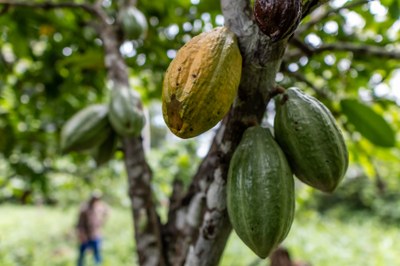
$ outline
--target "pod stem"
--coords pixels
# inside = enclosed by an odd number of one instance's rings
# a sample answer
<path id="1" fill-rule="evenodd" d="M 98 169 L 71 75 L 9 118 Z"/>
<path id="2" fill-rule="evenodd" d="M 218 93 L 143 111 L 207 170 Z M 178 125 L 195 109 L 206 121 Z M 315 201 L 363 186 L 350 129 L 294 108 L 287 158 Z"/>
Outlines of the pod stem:
<path id="1" fill-rule="evenodd" d="M 271 98 L 272 98 L 278 95 L 285 93 L 286 89 L 279 85 L 275 86 L 270 92 L 270 94 L 269 92 Z"/>

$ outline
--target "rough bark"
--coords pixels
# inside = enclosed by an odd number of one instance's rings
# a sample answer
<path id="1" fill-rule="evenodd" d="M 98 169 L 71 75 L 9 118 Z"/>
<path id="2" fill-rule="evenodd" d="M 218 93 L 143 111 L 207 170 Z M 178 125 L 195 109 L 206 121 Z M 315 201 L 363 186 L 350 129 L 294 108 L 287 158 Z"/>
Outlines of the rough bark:
<path id="1" fill-rule="evenodd" d="M 148 266 L 155 265 L 165 265 L 163 250 L 161 239 L 160 221 L 155 208 L 156 207 L 152 197 L 151 183 L 152 173 L 145 159 L 141 140 L 137 138 L 125 138 L 123 142 L 125 157 L 125 163 L 128 175 L 129 189 L 129 194 L 131 201 L 131 205 L 134 223 L 134 229 L 137 253 L 139 258 L 139 264 Z"/>

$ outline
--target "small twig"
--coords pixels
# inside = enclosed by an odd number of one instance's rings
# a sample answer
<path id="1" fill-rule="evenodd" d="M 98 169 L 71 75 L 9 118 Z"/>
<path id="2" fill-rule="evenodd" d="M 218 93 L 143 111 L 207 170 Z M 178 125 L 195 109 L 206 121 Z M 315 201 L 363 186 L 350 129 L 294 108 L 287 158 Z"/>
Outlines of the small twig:
<path id="1" fill-rule="evenodd" d="M 359 1 L 354 1 L 340 7 L 334 9 L 330 9 L 323 13 L 312 18 L 306 23 L 300 26 L 296 32 L 297 36 L 298 35 L 306 31 L 323 20 L 327 18 L 332 15 L 338 14 L 341 10 L 354 8 L 354 7 L 368 3 L 374 0 L 361 0 Z M 304 13 L 303 16 L 304 18 Z"/>
<path id="2" fill-rule="evenodd" d="M 137 4 L 137 0 L 126 0 L 126 1 L 129 7 L 130 6 L 136 6 Z"/>
<path id="3" fill-rule="evenodd" d="M 93 5 L 95 8 L 100 8 L 101 9 L 103 2 L 103 0 L 96 0 Z"/>
<path id="4" fill-rule="evenodd" d="M 93 6 L 87 4 L 83 4 L 71 2 L 63 2 L 59 3 L 47 2 L 35 3 L 37 2 L 26 2 L 16 1 L 4 0 L 0 0 L 0 4 L 11 6 L 20 7 L 40 8 L 45 9 L 66 8 L 78 8 L 83 9 L 88 12 L 93 14 L 97 14 Z"/>
<path id="5" fill-rule="evenodd" d="M 301 41 L 297 38 L 291 38 L 290 43 L 299 49 L 304 54 L 310 57 L 316 54 L 322 53 L 326 51 L 347 51 L 357 55 L 363 55 L 379 57 L 390 59 L 400 59 L 400 50 L 387 51 L 384 47 L 368 45 L 357 45 L 352 43 L 340 42 L 325 44 L 318 47 L 312 47 L 308 45 Z M 289 56 L 288 54 L 287 58 L 291 58 L 300 55 L 297 53 L 293 53 Z"/>
<path id="6" fill-rule="evenodd" d="M 329 0 L 303 0 L 302 7 L 302 18 L 306 17 L 309 14 L 315 9 L 319 6 L 327 2 Z"/>
<path id="7" fill-rule="evenodd" d="M 293 72 L 289 71 L 286 69 L 284 69 L 285 73 L 286 73 L 290 76 L 291 76 L 297 80 L 304 83 L 310 88 L 320 97 L 326 99 L 331 99 L 332 97 L 324 90 L 315 86 L 315 85 L 304 76 L 298 72 Z"/>
<path id="8" fill-rule="evenodd" d="M 314 52 L 313 48 L 309 46 L 300 40 L 298 37 L 294 36 L 291 40 L 290 38 L 290 44 L 291 44 L 298 48 L 302 52 L 306 55 L 310 57 L 312 56 Z"/>
<path id="9" fill-rule="evenodd" d="M 281 86 L 278 85 L 272 89 L 269 94 L 270 96 L 270 98 L 272 98 L 280 94 L 283 94 L 285 92 L 285 88 L 284 88 Z"/>
<path id="10" fill-rule="evenodd" d="M 348 51 L 358 55 L 366 55 L 379 57 L 391 59 L 400 59 L 400 51 L 398 50 L 389 51 L 384 49 L 384 47 L 375 46 L 367 45 L 356 45 L 352 43 L 337 42 L 337 43 L 326 44 L 314 49 L 314 53 L 321 53 L 327 51 Z"/>

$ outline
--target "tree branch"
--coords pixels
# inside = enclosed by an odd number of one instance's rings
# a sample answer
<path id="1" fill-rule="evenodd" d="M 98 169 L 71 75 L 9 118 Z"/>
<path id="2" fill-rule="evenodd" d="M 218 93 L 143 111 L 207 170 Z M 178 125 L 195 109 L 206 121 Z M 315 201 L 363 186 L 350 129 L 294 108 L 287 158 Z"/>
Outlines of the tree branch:
<path id="1" fill-rule="evenodd" d="M 126 168 L 128 174 L 129 192 L 134 223 L 137 253 L 139 258 L 139 265 L 166 265 L 165 261 L 162 237 L 161 232 L 161 225 L 159 217 L 156 211 L 156 204 L 152 196 L 151 182 L 152 178 L 152 173 L 150 168 L 146 161 L 142 142 L 141 138 L 123 138 L 123 144 L 124 156 Z M 130 86 L 127 66 L 119 50 L 121 44 L 118 38 L 117 33 L 114 27 L 105 23 L 103 27 L 98 29 L 105 49 L 105 65 L 107 69 L 109 80 L 116 85 L 113 89 L 118 89 L 119 86 Z M 138 108 L 141 108 L 141 103 L 138 103 Z"/>
<path id="2" fill-rule="evenodd" d="M 360 45 L 351 43 L 343 42 L 338 42 L 334 43 L 324 44 L 318 47 L 313 47 L 303 42 L 298 38 L 295 37 L 290 40 L 290 44 L 294 46 L 299 49 L 299 51 L 293 52 L 287 52 L 286 59 L 295 58 L 302 56 L 303 54 L 311 58 L 313 55 L 322 53 L 328 51 L 344 51 L 351 52 L 356 55 L 380 57 L 390 59 L 400 59 L 400 50 L 387 50 L 383 47 L 379 46 L 365 45 Z"/>
<path id="3" fill-rule="evenodd" d="M 357 55 L 373 56 L 378 57 L 390 59 L 400 59 L 400 50 L 392 50 L 394 51 L 385 50 L 384 47 L 375 46 L 367 45 L 358 45 L 350 43 L 338 42 L 337 43 L 325 44 L 317 48 L 314 48 L 313 51 L 314 54 L 321 53 L 327 51 L 347 51 Z"/>
<path id="4" fill-rule="evenodd" d="M 123 0 L 122 2 L 124 7 L 136 6 L 137 4 L 137 0 Z"/>
<path id="5" fill-rule="evenodd" d="M 308 30 L 315 25 L 332 15 L 337 15 L 341 10 L 348 9 L 368 3 L 372 1 L 373 0 L 362 0 L 358 1 L 354 1 L 346 4 L 340 7 L 332 9 L 330 9 L 324 12 L 312 17 L 308 22 L 304 24 L 299 27 L 295 35 L 299 35 L 304 32 Z"/>
<path id="6" fill-rule="evenodd" d="M 312 56 L 314 52 L 313 47 L 311 47 L 302 41 L 297 37 L 292 37 L 294 38 L 290 39 L 289 43 L 299 49 L 300 53 L 300 54 L 296 56 L 301 56 L 304 54 L 309 57 L 311 57 Z M 294 53 L 289 57 L 295 57 L 295 53 Z M 285 54 L 288 54 L 292 51 L 289 51 Z"/>
<path id="7" fill-rule="evenodd" d="M 101 7 L 103 3 L 104 0 L 95 0 L 93 4 L 94 6 Z"/>
<path id="8" fill-rule="evenodd" d="M 309 14 L 316 8 L 321 5 L 329 1 L 330 0 L 303 0 L 302 3 L 302 18 L 306 17 Z"/>
<path id="9" fill-rule="evenodd" d="M 4 0 L 0 0 L 0 4 L 3 5 L 15 7 L 23 7 L 34 8 L 47 9 L 68 8 L 75 8 L 84 10 L 91 14 L 97 16 L 97 17 L 101 17 L 103 16 L 99 15 L 98 10 L 93 6 L 89 4 L 70 2 L 24 2 L 20 1 Z"/>
<path id="10" fill-rule="evenodd" d="M 308 87 L 312 89 L 319 97 L 326 99 L 332 99 L 332 95 L 330 95 L 329 91 L 327 91 L 317 87 L 303 75 L 298 72 L 292 72 L 285 68 L 284 71 L 288 76 L 292 76 L 295 79 L 306 84 L 307 86 Z"/>
<path id="11" fill-rule="evenodd" d="M 125 164 L 128 173 L 129 193 L 134 223 L 134 231 L 136 242 L 136 247 L 139 260 L 139 265 L 165 265 L 161 232 L 161 223 L 158 215 L 156 212 L 156 207 L 153 198 L 151 186 L 152 172 L 145 159 L 143 147 L 141 139 L 137 138 L 126 138 L 123 140 Z"/>

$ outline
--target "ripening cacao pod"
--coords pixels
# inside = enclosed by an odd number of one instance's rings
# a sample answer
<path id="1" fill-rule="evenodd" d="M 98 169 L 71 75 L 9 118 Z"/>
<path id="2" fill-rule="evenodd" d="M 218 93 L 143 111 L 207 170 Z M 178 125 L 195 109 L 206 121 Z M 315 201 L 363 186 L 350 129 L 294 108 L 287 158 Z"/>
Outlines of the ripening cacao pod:
<path id="1" fill-rule="evenodd" d="M 230 220 L 235 231 L 242 241 L 260 257 L 265 258 L 285 239 L 291 227 L 293 221 L 295 205 L 294 190 L 294 182 L 292 172 L 283 152 L 273 138 L 269 130 L 259 126 L 255 126 L 247 129 L 244 133 L 242 139 L 234 153 L 229 166 L 227 186 L 227 208 Z"/>
<path id="2" fill-rule="evenodd" d="M 107 137 L 105 141 L 95 148 L 93 153 L 93 157 L 98 167 L 106 163 L 112 158 L 114 154 L 116 149 L 117 139 L 118 139 L 116 133 L 113 131 L 111 131 L 108 137 Z"/>
<path id="3" fill-rule="evenodd" d="M 226 115 L 236 96 L 241 77 L 242 63 L 242 59 L 235 34 L 225 27 L 219 27 L 209 32 L 203 33 L 195 37 L 183 46 L 178 52 L 175 58 L 170 64 L 167 70 L 164 78 L 162 94 L 162 107 L 164 120 L 172 132 L 179 137 L 184 138 L 189 138 L 194 137 L 208 130 L 214 126 Z"/>
<path id="4" fill-rule="evenodd" d="M 61 132 L 61 149 L 63 152 L 78 151 L 86 150 L 95 147 L 104 141 L 110 133 L 112 129 L 108 120 L 108 107 L 104 104 L 94 104 L 83 109 L 71 117 L 64 125 Z"/>
<path id="5" fill-rule="evenodd" d="M 147 34 L 148 26 L 147 21 L 145 15 L 141 11 L 134 7 L 128 7 L 130 8 L 122 9 L 120 12 L 118 19 L 125 37 L 126 39 L 133 40 L 141 39 L 145 38 Z"/>
<path id="6" fill-rule="evenodd" d="M 145 119 L 139 94 L 132 89 L 126 86 L 121 86 L 119 87 L 114 87 L 111 91 L 111 95 L 109 105 L 109 110 L 108 114 L 110 122 L 114 130 L 120 135 L 124 137 L 135 137 L 139 136 L 143 127 L 145 123 Z"/>
<path id="7" fill-rule="evenodd" d="M 301 0 L 256 0 L 254 6 L 254 13 L 256 22 L 262 32 L 268 36 L 274 41 L 280 40 L 293 34 L 300 22 L 302 14 L 301 9 Z"/>
<path id="8" fill-rule="evenodd" d="M 275 131 L 275 138 L 287 156 L 289 162 L 295 175 L 303 182 L 315 188 L 325 192 L 333 192 L 342 179 L 348 167 L 348 152 L 341 132 L 337 125 L 335 120 L 331 113 L 323 104 L 313 97 L 307 95 L 295 88 L 289 88 L 284 94 L 280 96 L 276 102 L 276 113 L 274 125 Z"/>

